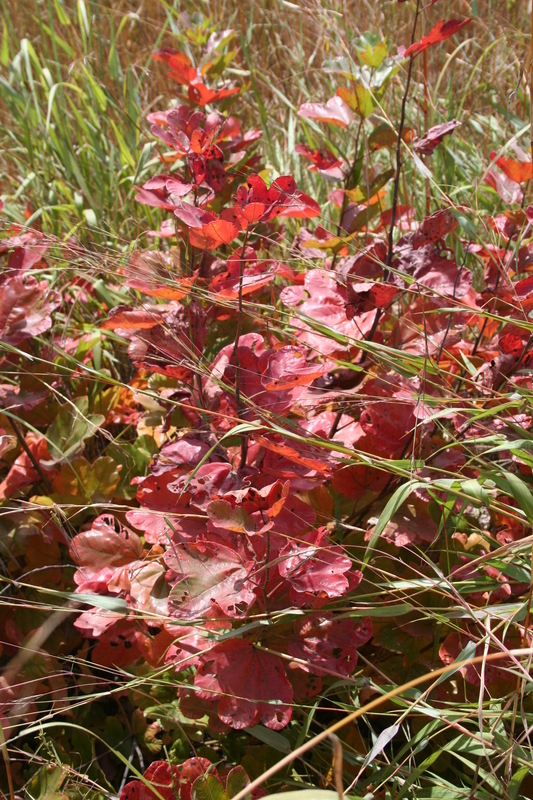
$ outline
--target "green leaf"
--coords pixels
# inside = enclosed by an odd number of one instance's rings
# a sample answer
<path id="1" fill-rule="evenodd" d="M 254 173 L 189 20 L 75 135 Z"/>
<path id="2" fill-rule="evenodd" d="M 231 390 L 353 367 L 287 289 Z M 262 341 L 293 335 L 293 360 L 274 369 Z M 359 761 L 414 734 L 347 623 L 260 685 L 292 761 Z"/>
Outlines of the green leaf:
<path id="1" fill-rule="evenodd" d="M 5 20 L 3 24 L 3 29 L 2 40 L 0 48 L 0 63 L 5 67 L 7 67 L 9 60 L 9 39 L 7 26 Z"/>
<path id="2" fill-rule="evenodd" d="M 388 46 L 386 41 L 382 39 L 379 34 L 374 34 L 368 31 L 354 42 L 354 48 L 361 64 L 374 68 L 378 67 L 382 64 L 388 53 Z"/>
<path id="3" fill-rule="evenodd" d="M 522 783 L 525 778 L 532 770 L 529 766 L 525 765 L 520 767 L 515 771 L 507 788 L 507 797 L 511 800 L 516 800 Z"/>
<path id="4" fill-rule="evenodd" d="M 193 800 L 229 800 L 228 796 L 220 780 L 212 774 L 208 774 L 198 777 L 193 785 L 191 796 Z"/>
<path id="5" fill-rule="evenodd" d="M 207 514 L 209 518 L 215 525 L 237 533 L 255 533 L 256 529 L 255 523 L 248 513 L 242 507 L 238 507 L 233 508 L 229 502 L 224 500 L 215 500 L 210 503 L 207 508 Z"/>
<path id="6" fill-rule="evenodd" d="M 268 746 L 278 751 L 286 754 L 291 752 L 291 745 L 288 739 L 280 733 L 259 725 L 244 730 L 248 733 Z"/>
<path id="7" fill-rule="evenodd" d="M 337 91 L 337 95 L 341 97 L 344 102 L 346 102 L 351 109 L 364 119 L 372 113 L 375 107 L 374 99 L 372 93 L 362 84 L 355 87 L 353 91 L 340 87 Z"/>
<path id="8" fill-rule="evenodd" d="M 516 474 L 509 472 L 499 473 L 486 473 L 499 487 L 511 495 L 516 501 L 518 505 L 527 517 L 529 522 L 533 524 L 533 496 L 531 487 Z"/>
<path id="9" fill-rule="evenodd" d="M 71 25 L 70 19 L 64 9 L 62 0 L 54 0 L 54 3 L 59 22 L 63 25 Z"/>
<path id="10" fill-rule="evenodd" d="M 82 448 L 86 439 L 92 437 L 105 420 L 105 416 L 98 414 L 88 415 L 88 397 L 81 397 L 60 406 L 55 419 L 48 428 L 47 439 L 52 462 L 56 464 L 69 462 Z"/>
<path id="11" fill-rule="evenodd" d="M 465 213 L 461 211 L 454 208 L 450 208 L 451 213 L 456 219 L 459 223 L 465 234 L 471 239 L 475 239 L 479 236 L 479 232 L 477 228 L 474 224 Z"/>
<path id="12" fill-rule="evenodd" d="M 41 768 L 31 780 L 27 790 L 28 797 L 34 800 L 60 800 L 58 799 L 67 797 L 59 791 L 67 776 L 66 771 L 60 766 L 50 764 Z"/>
<path id="13" fill-rule="evenodd" d="M 250 781 L 246 772 L 242 766 L 235 766 L 230 772 L 227 778 L 226 793 L 226 797 L 230 800 L 247 787 Z"/>

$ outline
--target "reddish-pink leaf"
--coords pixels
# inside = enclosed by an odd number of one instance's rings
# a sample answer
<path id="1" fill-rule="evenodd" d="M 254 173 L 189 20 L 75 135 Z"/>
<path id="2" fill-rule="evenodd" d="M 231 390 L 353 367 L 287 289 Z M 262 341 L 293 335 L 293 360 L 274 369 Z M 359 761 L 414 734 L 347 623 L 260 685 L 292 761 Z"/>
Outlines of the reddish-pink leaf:
<path id="1" fill-rule="evenodd" d="M 374 283 L 366 282 L 364 283 L 349 283 L 347 289 L 347 294 L 346 315 L 348 319 L 352 319 L 359 314 L 380 308 L 380 309 L 387 308 L 398 293 L 398 287 L 387 283 Z"/>
<path id="2" fill-rule="evenodd" d="M 371 619 L 365 617 L 357 627 L 354 620 L 348 618 L 336 619 L 330 614 L 322 614 L 305 619 L 298 624 L 295 638 L 288 644 L 288 650 L 291 655 L 305 661 L 305 666 L 300 664 L 301 668 L 318 675 L 323 674 L 328 671 L 349 675 L 353 673 L 357 663 L 357 650 L 371 639 L 373 635 Z"/>
<path id="3" fill-rule="evenodd" d="M 524 195 L 519 183 L 509 178 L 501 171 L 492 168 L 485 174 L 485 182 L 496 190 L 501 199 L 508 204 L 521 203 Z"/>
<path id="4" fill-rule="evenodd" d="M 195 620 L 203 617 L 216 618 L 220 616 L 220 612 L 227 617 L 239 618 L 245 616 L 256 600 L 255 589 L 260 583 L 259 575 L 256 581 L 252 577 L 256 567 L 250 552 L 247 557 L 227 545 L 217 541 L 199 541 L 186 545 L 175 545 L 167 551 L 164 558 L 167 565 L 176 575 L 175 582 L 169 597 L 169 613 L 178 619 Z"/>
<path id="5" fill-rule="evenodd" d="M 391 476 L 387 472 L 360 464 L 346 467 L 336 471 L 333 477 L 333 487 L 339 492 L 347 497 L 357 500 L 362 499 L 368 492 L 372 492 L 376 494 L 384 490 Z"/>
<path id="6" fill-rule="evenodd" d="M 328 361 L 324 363 L 309 363 L 306 358 L 306 351 L 294 346 L 286 346 L 274 352 L 270 351 L 266 368 L 263 373 L 262 383 L 265 389 L 272 391 L 278 391 L 284 389 L 289 389 L 301 385 L 310 385 L 316 378 L 325 374 L 334 367 L 334 362 Z"/>
<path id="7" fill-rule="evenodd" d="M 415 248 L 430 243 L 435 243 L 457 228 L 459 223 L 453 214 L 447 209 L 440 209 L 424 219 L 415 233 L 413 239 L 413 245 Z"/>
<path id="8" fill-rule="evenodd" d="M 217 102 L 233 95 L 240 91 L 239 87 L 224 87 L 218 90 L 209 89 L 203 82 L 197 81 L 189 85 L 188 93 L 190 101 L 199 105 L 204 106 L 208 104 Z"/>
<path id="9" fill-rule="evenodd" d="M 161 320 L 160 313 L 160 307 L 148 310 L 131 308 L 124 306 L 118 306 L 110 311 L 109 319 L 103 322 L 101 326 L 103 329 L 120 330 L 124 331 L 128 330 L 147 330 L 152 328 L 159 324 Z"/>
<path id="10" fill-rule="evenodd" d="M 48 330 L 52 325 L 50 313 L 60 305 L 59 295 L 54 292 L 48 290 L 48 285 L 46 281 L 38 281 L 31 275 L 18 274 L 3 281 L 0 285 L 0 341 L 10 345 L 16 346 L 25 340 L 41 334 Z"/>
<path id="11" fill-rule="evenodd" d="M 248 728 L 260 723 L 273 730 L 279 730 L 285 727 L 291 719 L 292 710 L 290 704 L 293 698 L 292 688 L 287 678 L 281 659 L 242 639 L 230 639 L 214 647 L 204 658 L 204 662 L 197 672 L 194 682 L 197 692 L 201 698 L 209 700 L 219 700 L 217 712 L 221 720 L 231 727 L 238 729 Z"/>
<path id="12" fill-rule="evenodd" d="M 125 565 L 142 557 L 143 549 L 141 540 L 135 533 L 117 523 L 114 517 L 110 515 L 102 515 L 94 521 L 91 530 L 82 532 L 75 536 L 70 545 L 70 555 L 78 566 L 101 567 L 113 567 Z"/>
<path id="13" fill-rule="evenodd" d="M 316 103 L 305 103 L 301 105 L 298 114 L 302 117 L 332 124 L 341 127 L 348 127 L 355 118 L 354 113 L 345 101 L 340 97 L 336 95 L 324 104 Z"/>
<path id="14" fill-rule="evenodd" d="M 328 599 L 342 596 L 352 587 L 358 584 L 362 577 L 360 572 L 352 569 L 351 559 L 344 555 L 342 547 L 331 544 L 325 528 L 309 532 L 298 539 L 291 540 L 280 552 L 278 569 L 280 576 L 290 584 L 290 598 L 298 606 L 320 606 Z"/>
<path id="15" fill-rule="evenodd" d="M 233 223 L 223 219 L 218 219 L 203 225 L 201 229 L 195 228 L 191 228 L 189 236 L 191 244 L 195 247 L 204 250 L 213 250 L 224 244 L 228 244 L 234 240 L 239 234 L 239 228 Z"/>
<path id="16" fill-rule="evenodd" d="M 219 777 L 217 770 L 208 759 L 195 757 L 185 761 L 179 765 L 170 764 L 165 761 L 154 761 L 146 770 L 143 777 L 152 785 L 155 791 L 141 781 L 131 781 L 125 785 L 120 794 L 120 800 L 158 800 L 157 792 L 166 800 L 190 800 L 192 787 L 195 780 L 208 772 L 215 777 Z"/>
<path id="17" fill-rule="evenodd" d="M 133 664 L 142 657 L 142 643 L 146 636 L 141 630 L 139 625 L 125 620 L 118 622 L 99 636 L 96 646 L 92 652 L 92 660 L 99 665 L 110 667 L 121 667 Z"/>
<path id="18" fill-rule="evenodd" d="M 433 152 L 436 146 L 440 144 L 445 136 L 451 134 L 461 123 L 456 120 L 451 120 L 450 122 L 444 123 L 433 127 L 420 139 L 415 142 L 412 146 L 415 151 L 423 155 L 431 155 Z"/>

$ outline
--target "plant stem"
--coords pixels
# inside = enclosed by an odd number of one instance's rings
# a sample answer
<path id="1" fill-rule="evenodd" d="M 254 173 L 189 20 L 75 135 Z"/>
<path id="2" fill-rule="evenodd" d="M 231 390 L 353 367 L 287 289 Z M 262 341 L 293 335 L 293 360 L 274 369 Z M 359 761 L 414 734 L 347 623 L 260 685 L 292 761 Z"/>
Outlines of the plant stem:
<path id="1" fill-rule="evenodd" d="M 386 264 L 387 268 L 384 272 L 384 281 L 388 279 L 390 266 L 392 262 L 394 230 L 396 221 L 397 210 L 401 169 L 401 154 L 402 136 L 406 113 L 406 108 L 412 74 L 414 58 L 416 54 L 411 54 L 409 62 L 406 85 L 402 101 L 399 127 L 398 132 L 396 148 L 396 173 L 394 183 L 390 226 L 388 238 L 388 248 Z M 420 0 L 417 0 L 415 16 L 411 39 L 411 45 L 415 42 L 416 32 L 420 10 Z"/>
<path id="2" fill-rule="evenodd" d="M 344 181 L 344 194 L 338 223 L 336 231 L 336 236 L 339 238 L 343 230 L 342 225 L 343 218 L 348 204 L 346 192 L 349 187 L 354 174 L 356 166 L 360 160 L 357 156 L 359 145 L 359 141 L 363 123 L 363 118 L 361 117 L 355 139 L 354 158 L 349 172 Z M 338 253 L 336 252 L 333 258 L 331 269 L 334 269 Z"/>
<path id="3" fill-rule="evenodd" d="M 238 349 L 238 345 L 241 334 L 242 327 L 243 307 L 242 293 L 243 283 L 243 276 L 245 252 L 248 235 L 247 230 L 243 243 L 239 265 L 238 311 L 237 327 L 234 344 L 234 360 L 236 373 L 235 376 L 235 394 L 238 416 L 240 421 L 242 414 L 242 409 L 240 380 L 241 376 Z M 241 434 L 241 445 L 240 468 L 242 469 L 246 463 L 248 443 L 248 438 L 247 434 Z"/>
<path id="4" fill-rule="evenodd" d="M 29 459 L 35 471 L 38 475 L 40 480 L 43 484 L 47 491 L 51 494 L 53 490 L 50 483 L 44 473 L 40 465 L 34 456 L 27 444 L 21 430 L 20 429 L 17 422 L 12 418 L 10 420 L 10 424 L 15 434 L 20 445 Z"/>

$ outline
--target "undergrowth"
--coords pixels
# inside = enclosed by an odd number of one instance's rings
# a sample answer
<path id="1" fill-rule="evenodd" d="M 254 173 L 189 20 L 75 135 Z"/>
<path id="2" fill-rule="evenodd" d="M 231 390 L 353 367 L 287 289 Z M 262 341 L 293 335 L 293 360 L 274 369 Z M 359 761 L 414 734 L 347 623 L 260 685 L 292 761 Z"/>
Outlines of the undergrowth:
<path id="1" fill-rule="evenodd" d="M 0 522 L 1 586 L 0 789 L 8 797 L 208 800 L 298 791 L 299 798 L 528 798 L 532 792 L 531 602 L 533 537 L 532 456 L 533 215 L 530 113 L 531 67 L 523 8 L 514 2 L 352 4 L 294 3 L 204 4 L 153 2 L 140 9 L 50 0 L 15 9 L 6 2 L 0 51 L 2 236 L 0 287 Z"/>

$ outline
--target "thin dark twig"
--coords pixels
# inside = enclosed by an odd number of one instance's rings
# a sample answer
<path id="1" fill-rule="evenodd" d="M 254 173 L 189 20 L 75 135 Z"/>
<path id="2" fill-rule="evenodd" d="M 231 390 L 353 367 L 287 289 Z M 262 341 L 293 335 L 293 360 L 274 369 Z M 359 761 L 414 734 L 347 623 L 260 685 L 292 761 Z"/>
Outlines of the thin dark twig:
<path id="1" fill-rule="evenodd" d="M 40 465 L 29 448 L 22 433 L 16 421 L 12 417 L 10 420 L 10 424 L 15 434 L 20 445 L 26 454 L 44 486 L 51 495 L 53 490 L 51 485 L 44 473 Z"/>
<path id="2" fill-rule="evenodd" d="M 396 147 L 396 173 L 394 183 L 390 226 L 388 238 L 387 268 L 384 272 L 384 280 L 388 280 L 389 270 L 392 262 L 393 250 L 393 242 L 397 211 L 401 170 L 401 155 L 402 135 L 406 114 L 406 109 L 415 55 L 411 54 L 409 62 L 406 85 L 402 101 L 400 119 Z M 411 45 L 415 42 L 416 32 L 420 10 L 420 0 L 417 0 L 417 4 L 411 38 Z"/>
<path id="3" fill-rule="evenodd" d="M 361 117 L 355 140 L 354 157 L 351 168 L 344 182 L 344 194 L 338 223 L 336 232 L 336 236 L 339 238 L 343 230 L 342 225 L 343 218 L 346 210 L 348 198 L 346 192 L 350 185 L 352 179 L 355 172 L 356 166 L 362 159 L 357 157 L 359 146 L 359 140 L 363 124 L 363 118 Z M 331 269 L 334 269 L 338 253 L 337 251 L 334 255 L 332 262 Z"/>
<path id="4" fill-rule="evenodd" d="M 238 300 L 238 316 L 234 347 L 234 360 L 236 372 L 235 377 L 235 396 L 237 408 L 237 412 L 240 420 L 242 408 L 240 380 L 241 376 L 241 371 L 238 352 L 238 345 L 241 334 L 242 327 L 243 307 L 243 276 L 245 256 L 245 252 L 247 241 L 247 233 L 242 247 L 241 256 L 239 263 L 239 277 Z M 248 438 L 246 434 L 242 434 L 241 439 L 241 445 L 240 468 L 242 469 L 246 464 L 248 444 Z"/>
<path id="5" fill-rule="evenodd" d="M 402 166 L 401 155 L 402 135 L 406 114 L 406 109 L 413 67 L 414 55 L 410 55 L 406 85 L 402 101 L 399 127 L 396 146 L 396 171 L 393 190 L 393 197 L 391 211 L 391 218 L 388 239 L 388 247 L 387 252 L 386 267 L 383 272 L 383 282 L 388 281 L 393 254 L 393 248 L 394 232 L 396 221 L 399 192 L 399 186 Z M 382 309 L 377 309 L 371 330 L 366 338 L 367 341 L 372 341 L 377 329 L 380 320 L 382 316 Z M 420 8 L 420 0 L 417 1 L 414 24 L 411 36 L 411 46 L 415 40 Z"/>

